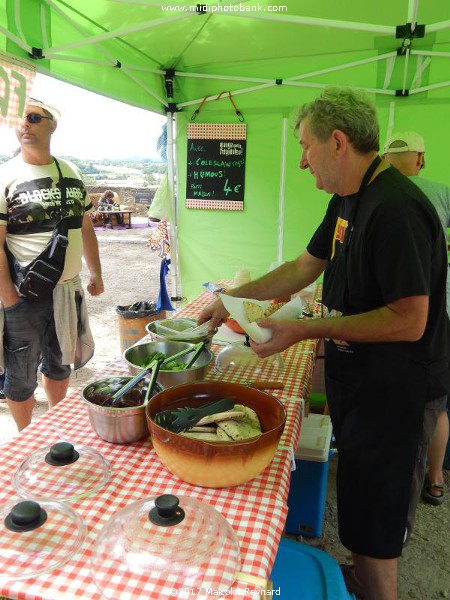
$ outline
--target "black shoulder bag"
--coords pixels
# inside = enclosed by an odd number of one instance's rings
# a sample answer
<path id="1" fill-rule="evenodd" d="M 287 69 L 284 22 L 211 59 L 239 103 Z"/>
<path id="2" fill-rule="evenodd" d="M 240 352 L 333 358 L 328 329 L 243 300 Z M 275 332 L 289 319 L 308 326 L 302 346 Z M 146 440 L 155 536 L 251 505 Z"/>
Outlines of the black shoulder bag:
<path id="1" fill-rule="evenodd" d="M 17 260 L 10 250 L 5 246 L 9 262 L 10 271 L 13 282 L 17 285 L 20 294 L 30 300 L 40 302 L 49 298 L 61 277 L 64 269 L 66 249 L 68 245 L 68 237 L 69 221 L 66 217 L 66 210 L 67 192 L 62 173 L 58 161 L 54 158 L 59 176 L 58 186 L 61 190 L 61 218 L 53 231 L 51 239 L 43 251 L 25 267 L 21 267 Z"/>

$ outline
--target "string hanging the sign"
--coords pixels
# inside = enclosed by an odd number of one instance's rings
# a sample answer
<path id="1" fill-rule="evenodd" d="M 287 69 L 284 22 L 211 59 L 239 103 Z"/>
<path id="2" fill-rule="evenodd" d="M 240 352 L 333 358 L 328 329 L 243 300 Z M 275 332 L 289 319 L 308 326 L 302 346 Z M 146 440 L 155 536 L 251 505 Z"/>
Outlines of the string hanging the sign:
<path id="1" fill-rule="evenodd" d="M 244 122 L 244 117 L 237 107 L 232 97 L 231 91 L 227 92 L 223 91 L 213 100 L 219 100 L 224 94 L 228 94 L 229 99 L 240 122 Z M 205 96 L 198 107 L 194 112 L 191 117 L 191 121 L 194 121 L 200 112 L 203 106 L 206 101 L 210 96 Z"/>

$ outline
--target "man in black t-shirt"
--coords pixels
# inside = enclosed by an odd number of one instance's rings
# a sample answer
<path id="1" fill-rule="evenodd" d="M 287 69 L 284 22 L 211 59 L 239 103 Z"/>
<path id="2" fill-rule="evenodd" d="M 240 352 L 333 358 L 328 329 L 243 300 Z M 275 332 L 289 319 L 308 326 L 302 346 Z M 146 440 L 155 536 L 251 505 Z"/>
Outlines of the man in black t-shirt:
<path id="1" fill-rule="evenodd" d="M 325 338 L 327 396 L 339 453 L 337 487 L 339 534 L 342 542 L 352 553 L 357 576 L 367 600 L 397 600 L 397 567 L 405 536 L 411 486 L 423 427 L 425 405 L 439 404 L 448 387 L 449 325 L 445 307 L 447 259 L 443 231 L 434 209 L 420 190 L 378 157 L 379 130 L 374 106 L 360 94 L 347 89 L 328 88 L 316 100 L 300 108 L 297 123 L 302 154 L 300 168 L 311 171 L 318 188 L 333 194 L 326 215 L 305 251 L 296 260 L 288 262 L 259 279 L 229 291 L 232 296 L 263 300 L 295 293 L 313 282 L 324 272 L 323 298 L 324 318 L 305 320 L 260 320 L 260 325 L 271 330 L 272 336 L 268 343 L 251 345 L 260 358 L 276 353 L 303 339 Z M 199 324 L 210 319 L 211 329 L 225 320 L 228 313 L 218 299 L 200 313 Z"/>

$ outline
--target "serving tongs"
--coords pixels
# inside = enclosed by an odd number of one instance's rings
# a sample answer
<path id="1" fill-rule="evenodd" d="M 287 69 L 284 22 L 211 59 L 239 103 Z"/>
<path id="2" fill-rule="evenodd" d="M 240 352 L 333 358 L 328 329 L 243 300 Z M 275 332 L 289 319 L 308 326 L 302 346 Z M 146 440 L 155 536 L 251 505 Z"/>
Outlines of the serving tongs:
<path id="1" fill-rule="evenodd" d="M 122 397 L 128 392 L 138 383 L 152 370 L 152 374 L 146 394 L 144 404 L 148 401 L 155 384 L 157 375 L 160 369 L 181 357 L 193 352 L 194 354 L 184 366 L 183 370 L 190 368 L 194 363 L 204 348 L 206 343 L 207 342 L 203 341 L 162 360 L 161 358 L 153 360 L 150 364 L 145 367 L 132 379 L 128 382 L 113 395 L 111 399 L 111 406 L 115 408 L 124 408 Z"/>
<path id="2" fill-rule="evenodd" d="M 152 373 L 146 392 L 144 401 L 144 405 L 146 405 L 150 397 L 155 385 L 157 376 L 163 362 L 160 358 L 156 358 L 133 378 L 129 381 L 112 396 L 111 401 L 111 406 L 114 408 L 124 408 L 125 406 L 123 400 L 124 396 L 151 371 Z"/>
<path id="3" fill-rule="evenodd" d="M 160 426 L 175 433 L 180 433 L 190 429 L 198 423 L 202 418 L 213 414 L 227 411 L 234 408 L 235 398 L 224 398 L 198 407 L 181 407 L 171 410 L 161 411 L 154 416 L 154 422 Z"/>

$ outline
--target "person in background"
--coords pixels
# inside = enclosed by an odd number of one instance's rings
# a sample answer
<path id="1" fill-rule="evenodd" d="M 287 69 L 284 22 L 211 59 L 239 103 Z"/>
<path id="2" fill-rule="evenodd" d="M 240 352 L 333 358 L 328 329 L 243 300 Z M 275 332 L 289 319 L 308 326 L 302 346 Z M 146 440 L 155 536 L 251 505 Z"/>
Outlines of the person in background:
<path id="1" fill-rule="evenodd" d="M 260 358 L 275 354 L 304 339 L 324 339 L 327 398 L 338 450 L 337 499 L 339 534 L 342 544 L 352 552 L 354 567 L 348 585 L 367 600 L 397 600 L 398 559 L 401 555 L 405 537 L 410 495 L 418 448 L 424 425 L 426 401 L 434 408 L 435 421 L 448 392 L 449 324 L 445 306 L 447 256 L 443 231 L 433 206 L 415 185 L 379 158 L 379 129 L 374 105 L 359 93 L 351 89 L 327 88 L 317 99 L 301 107 L 296 123 L 302 152 L 300 168 L 311 173 L 318 188 L 333 194 L 325 216 L 303 254 L 258 279 L 228 292 L 233 296 L 266 300 L 295 293 L 314 282 L 324 272 L 322 297 L 324 318 L 288 320 L 261 319 L 258 325 L 271 330 L 271 339 L 263 344 L 250 343 Z M 210 321 L 210 330 L 225 321 L 228 314 L 219 298 L 200 313 L 198 324 Z"/>
<path id="2" fill-rule="evenodd" d="M 88 214 L 93 208 L 79 171 L 73 164 L 52 156 L 50 147 L 60 114 L 57 109 L 37 99 L 28 98 L 25 114 L 16 132 L 22 151 L 14 158 L 0 166 L 0 298 L 2 305 L 0 312 L 0 333 L 4 334 L 0 349 L 6 372 L 4 390 L 6 401 L 19 431 L 31 422 L 35 390 L 37 386 L 37 370 L 40 364 L 43 385 L 50 407 L 54 406 L 66 396 L 72 364 L 76 367 L 84 364 L 92 357 L 94 344 L 88 323 L 86 305 L 79 275 L 81 270 L 83 254 L 90 276 L 87 290 L 93 297 L 104 291 L 97 239 Z M 40 254 L 47 245 L 57 224 L 62 217 L 69 219 L 68 242 L 63 273 L 51 297 L 43 302 L 31 301 L 20 295 L 12 278 L 5 245 L 22 267 L 26 266 Z M 62 189 L 65 189 L 66 203 L 62 208 Z"/>
<path id="3" fill-rule="evenodd" d="M 408 176 L 426 195 L 435 207 L 445 233 L 450 224 L 450 188 L 444 184 L 428 180 L 422 177 L 418 177 L 420 171 L 425 168 L 425 144 L 422 136 L 413 131 L 406 131 L 392 134 L 385 143 L 383 157 L 404 175 Z M 445 492 L 443 468 L 449 437 L 448 399 L 447 396 L 447 410 L 443 410 L 439 415 L 435 431 L 428 448 L 428 472 L 422 494 L 424 501 L 434 505 L 440 505 L 444 500 Z M 450 317 L 450 278 L 447 276 L 447 311 Z"/>
<path id="4" fill-rule="evenodd" d="M 101 212 L 104 213 L 104 225 L 111 223 L 111 215 L 108 215 L 108 212 L 116 210 L 120 210 L 120 206 L 115 202 L 114 197 L 114 192 L 111 190 L 106 190 L 99 199 L 98 207 Z M 117 219 L 118 225 L 122 225 L 123 223 L 122 215 L 119 213 L 114 213 Z"/>

